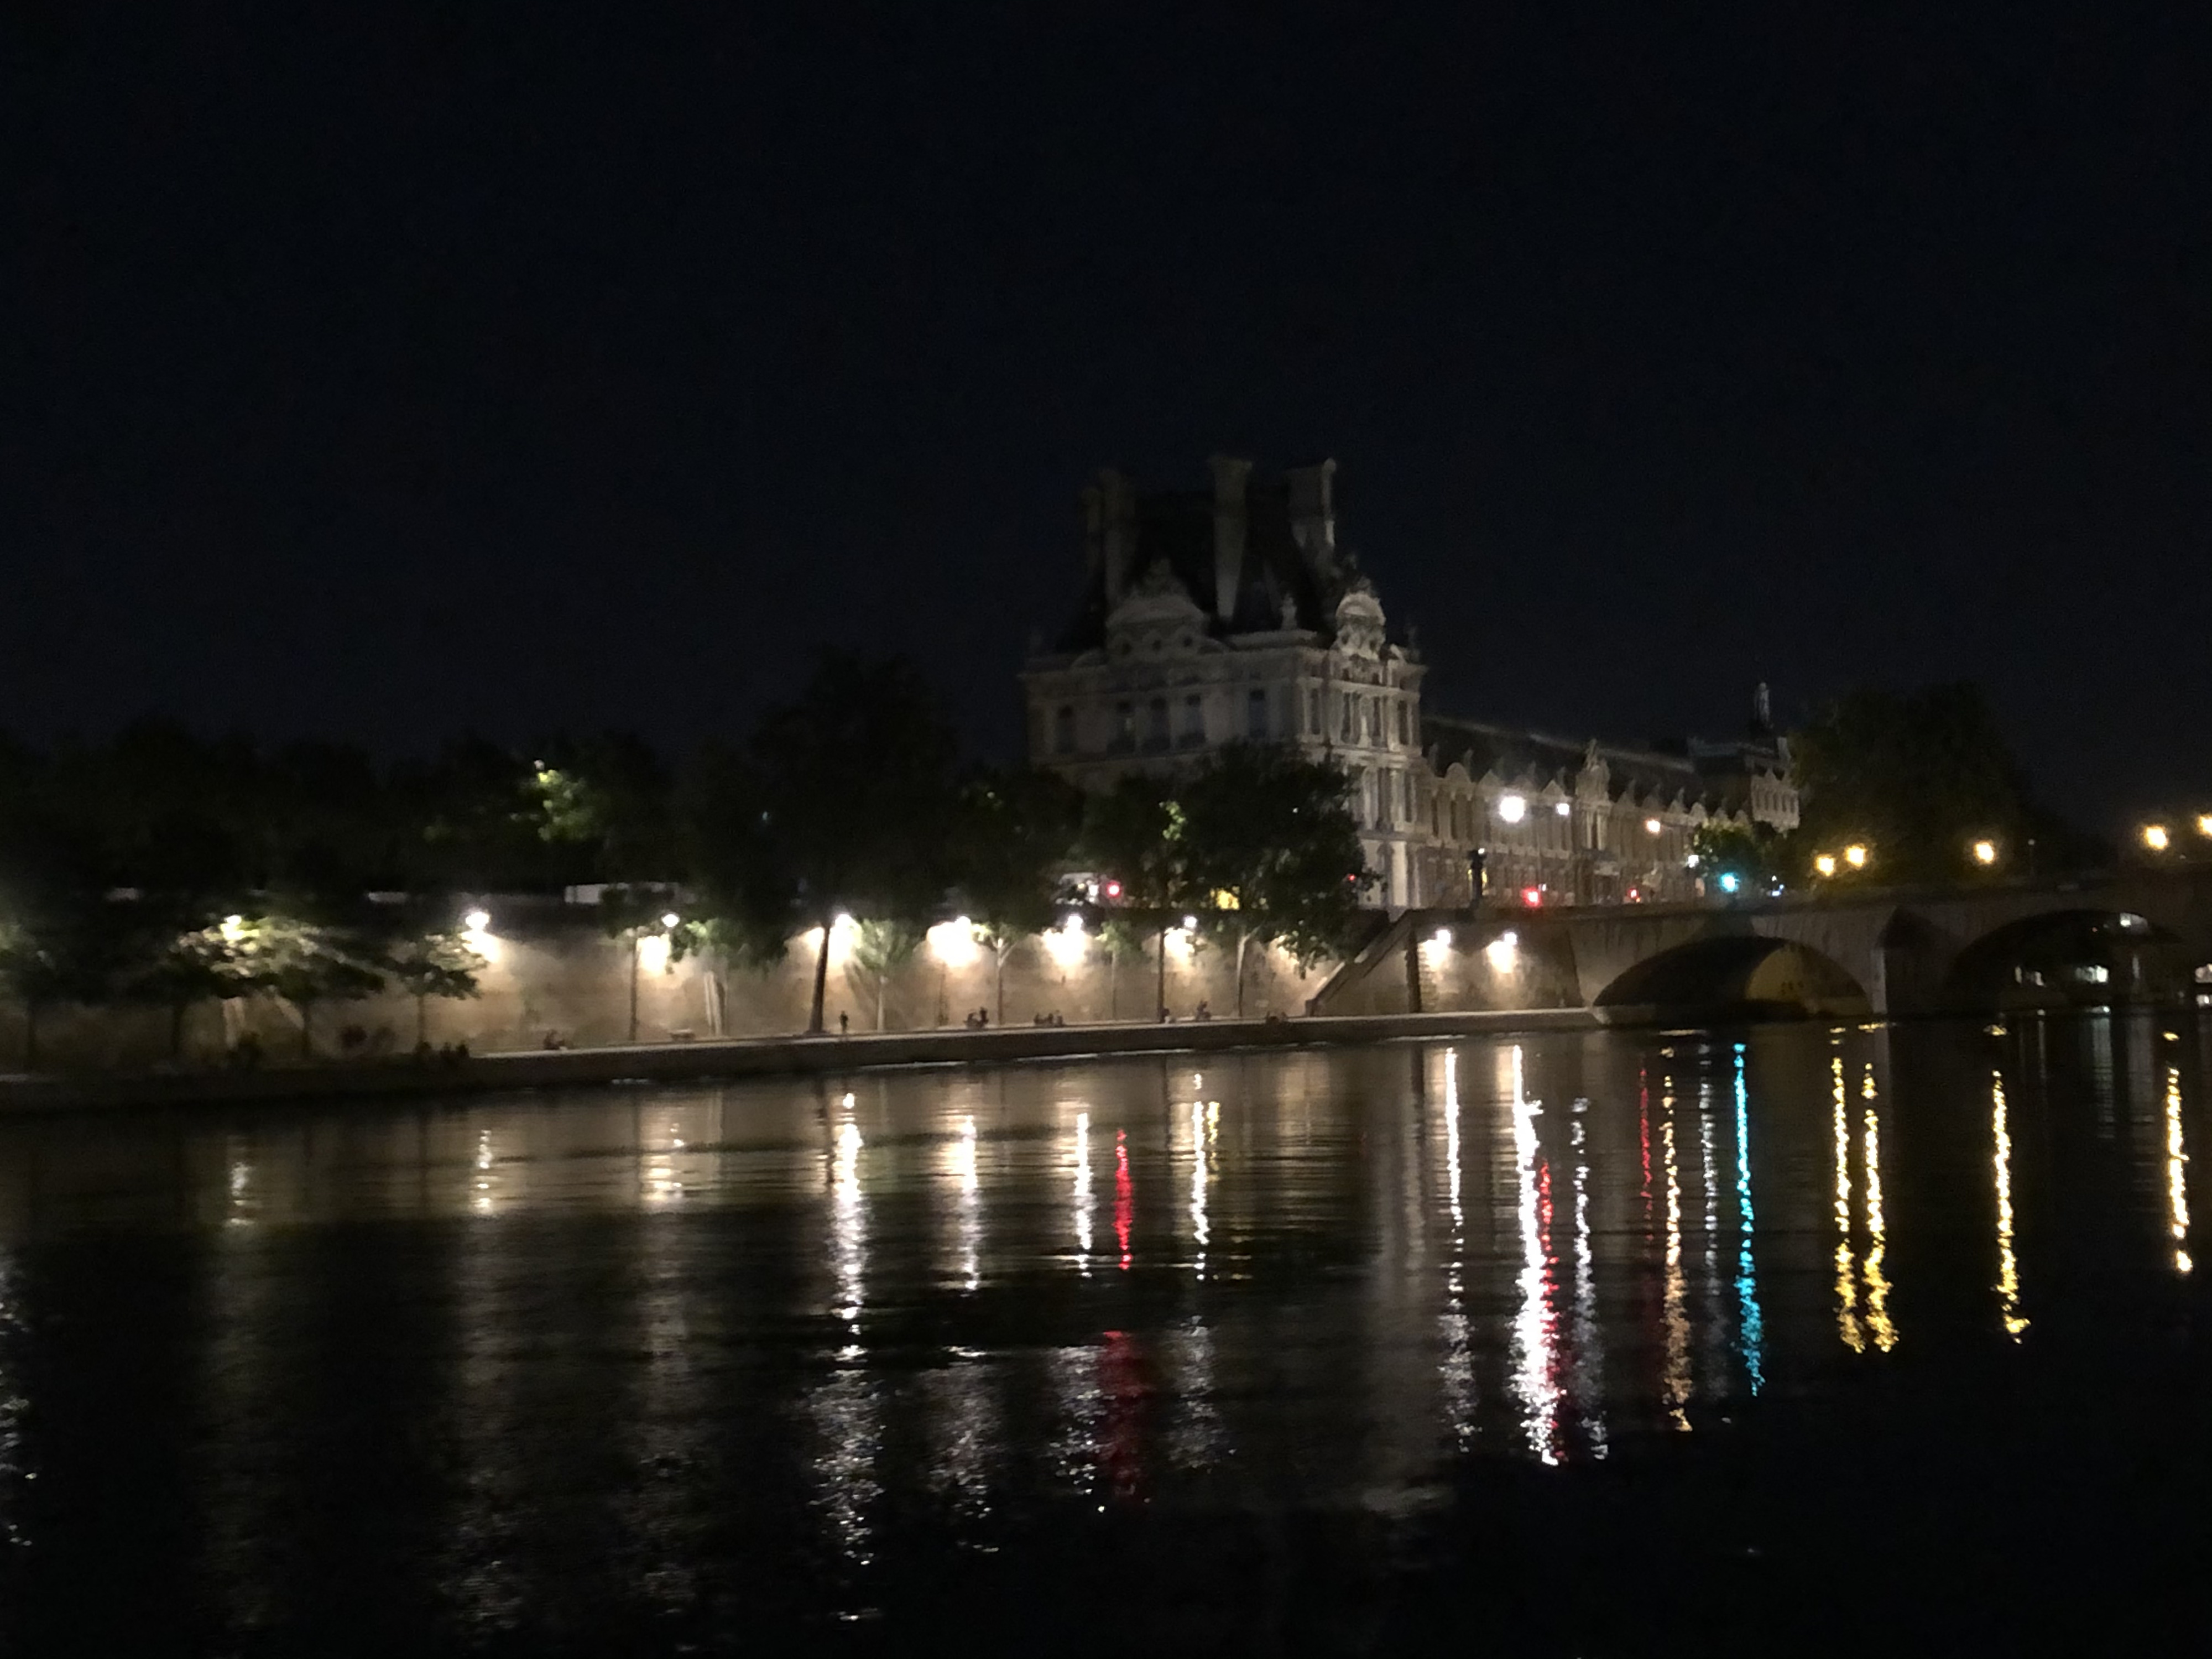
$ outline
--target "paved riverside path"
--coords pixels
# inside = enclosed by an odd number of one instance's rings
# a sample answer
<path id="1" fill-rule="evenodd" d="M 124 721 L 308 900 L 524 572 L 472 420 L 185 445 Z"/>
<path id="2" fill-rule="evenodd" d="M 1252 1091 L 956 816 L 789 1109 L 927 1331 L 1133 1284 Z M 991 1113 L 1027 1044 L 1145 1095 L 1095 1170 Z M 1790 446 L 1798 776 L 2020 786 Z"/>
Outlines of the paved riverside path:
<path id="1" fill-rule="evenodd" d="M 483 1053 L 453 1063 L 395 1057 L 253 1069 L 0 1077 L 0 1112 L 295 1102 L 333 1097 L 428 1095 L 637 1081 L 678 1082 L 789 1075 L 835 1075 L 881 1067 L 935 1065 L 979 1065 L 1109 1055 L 1261 1049 L 1519 1031 L 1595 1029 L 1599 1022 L 1589 1010 L 1566 1009 L 1206 1021 L 947 1030 L 836 1036 L 789 1036 Z"/>

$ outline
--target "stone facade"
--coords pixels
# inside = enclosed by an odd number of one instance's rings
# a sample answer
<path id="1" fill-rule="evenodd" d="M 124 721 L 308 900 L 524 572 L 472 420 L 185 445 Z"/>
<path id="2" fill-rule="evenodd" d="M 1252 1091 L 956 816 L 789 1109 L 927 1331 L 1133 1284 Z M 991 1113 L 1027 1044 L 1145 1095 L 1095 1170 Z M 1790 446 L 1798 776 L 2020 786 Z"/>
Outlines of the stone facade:
<path id="1" fill-rule="evenodd" d="M 1285 743 L 1346 769 L 1372 884 L 1367 900 L 1379 908 L 1468 905 L 1482 899 L 1582 903 L 1686 898 L 1703 890 L 1689 857 L 1690 837 L 1705 823 L 1796 824 L 1797 808 L 1785 749 L 1765 722 L 1763 690 L 1751 741 L 1638 750 L 1564 739 L 1424 713 L 1421 686 L 1426 670 L 1413 641 L 1392 638 L 1378 593 L 1339 539 L 1333 460 L 1260 479 L 1249 461 L 1214 457 L 1211 492 L 1138 493 L 1121 473 L 1107 470 L 1084 495 L 1085 581 L 1077 615 L 1052 647 L 1033 650 L 1024 673 L 1030 758 L 1087 789 L 1105 789 L 1129 773 L 1175 774 L 1233 740 Z"/>
<path id="2" fill-rule="evenodd" d="M 1368 866 L 1376 877 L 1370 901 L 1393 908 L 1435 899 L 1424 887 L 1420 683 L 1425 671 L 1411 641 L 1391 639 L 1379 596 L 1337 538 L 1333 460 L 1256 481 L 1249 462 L 1215 457 L 1212 492 L 1137 495 L 1121 474 L 1109 471 L 1085 494 L 1086 586 L 1078 616 L 1051 649 L 1033 653 L 1024 674 L 1030 758 L 1088 789 L 1105 789 L 1129 773 L 1186 770 L 1228 742 L 1248 740 L 1291 744 L 1310 757 L 1334 759 L 1348 772 Z"/>
<path id="3" fill-rule="evenodd" d="M 1705 896 L 1703 873 L 1691 862 L 1692 837 L 1708 823 L 1744 826 L 1758 821 L 1787 831 L 1798 823 L 1798 800 L 1783 740 L 1756 736 L 1740 744 L 1687 740 L 1676 750 L 1638 749 L 1568 739 L 1455 717 L 1431 715 L 1423 728 L 1431 788 L 1429 830 L 1439 869 L 1480 873 L 1487 896 L 1502 902 L 1546 904 L 1680 901 Z"/>

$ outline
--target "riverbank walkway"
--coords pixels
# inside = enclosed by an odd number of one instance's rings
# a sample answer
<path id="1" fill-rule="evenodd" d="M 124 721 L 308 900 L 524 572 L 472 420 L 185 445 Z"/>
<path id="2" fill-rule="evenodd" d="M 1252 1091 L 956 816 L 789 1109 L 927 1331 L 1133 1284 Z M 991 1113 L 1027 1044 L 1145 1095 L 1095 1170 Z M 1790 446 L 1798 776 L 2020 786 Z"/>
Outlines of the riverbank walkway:
<path id="1" fill-rule="evenodd" d="M 404 1057 L 203 1070 L 0 1076 L 0 1112 L 169 1107 L 435 1095 L 636 1082 L 714 1081 L 781 1076 L 834 1076 L 887 1067 L 998 1064 L 1123 1055 L 1284 1048 L 1503 1032 L 1595 1029 L 1598 1021 L 1587 1009 L 1559 1009 L 1386 1015 L 947 1030 L 845 1036 L 762 1037 L 545 1050 L 493 1051 L 453 1060 Z"/>

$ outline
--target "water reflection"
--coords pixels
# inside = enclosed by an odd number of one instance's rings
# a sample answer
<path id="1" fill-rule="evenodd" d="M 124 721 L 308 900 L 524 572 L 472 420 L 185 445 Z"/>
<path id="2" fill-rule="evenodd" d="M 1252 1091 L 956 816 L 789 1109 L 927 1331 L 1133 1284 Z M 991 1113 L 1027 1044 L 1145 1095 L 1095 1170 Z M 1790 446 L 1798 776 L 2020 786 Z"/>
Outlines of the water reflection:
<path id="1" fill-rule="evenodd" d="M 1089 1138 L 1091 1118 L 1089 1111 L 1078 1111 L 1074 1120 L 1073 1148 L 1070 1158 L 1073 1166 L 1073 1218 L 1079 1269 L 1087 1277 L 1093 1243 L 1093 1200 Z"/>
<path id="2" fill-rule="evenodd" d="M 1998 1258 L 1997 1292 L 2001 1322 L 2005 1332 L 2017 1342 L 2031 1322 L 2021 1312 L 2020 1282 L 2014 1245 L 2014 1218 L 2011 1173 L 2012 1148 L 2002 1074 L 1994 1069 L 1991 1073 L 1993 1161 Z"/>
<path id="3" fill-rule="evenodd" d="M 2179 1068 L 2169 1066 L 2166 1072 L 2165 1128 L 2169 1232 L 2174 1243 L 2173 1257 L 2176 1268 L 2184 1274 L 2191 1271 L 2194 1265 L 2188 1247 L 2190 1224 L 2185 1173 L 2187 1157 L 2184 1143 L 2180 1073 Z"/>
<path id="4" fill-rule="evenodd" d="M 1692 1395 L 1689 1324 L 1683 1263 L 1683 1237 L 1680 1178 L 1675 1144 L 1674 1100 L 1670 1078 L 1662 1088 L 1661 1127 L 1665 1204 L 1665 1271 L 1662 1322 L 1665 1338 L 1664 1364 L 1662 1376 L 1662 1400 L 1672 1426 L 1686 1431 L 1691 1427 L 1686 1411 Z"/>
<path id="5" fill-rule="evenodd" d="M 1738 1042 L 1733 1048 L 1736 1191 L 1739 1241 L 1736 1283 L 1739 1346 L 1750 1393 L 1755 1396 L 1763 1387 L 1763 1317 L 1759 1305 L 1753 1245 L 1755 1212 L 1751 1180 L 1749 1106 L 1746 1074 L 1746 1045 Z"/>
<path id="6" fill-rule="evenodd" d="M 1528 1449 L 1544 1463 L 1557 1462 L 1556 1416 L 1559 1395 L 1555 1375 L 1553 1258 L 1550 1243 L 1552 1206 L 1549 1165 L 1541 1154 L 1535 1126 L 1542 1104 L 1526 1097 L 1523 1049 L 1516 1044 L 1506 1054 L 1522 1257 L 1518 1281 L 1519 1305 L 1513 1328 L 1513 1390 L 1522 1407 L 1523 1431 Z"/>
<path id="7" fill-rule="evenodd" d="M 1884 1270 L 1887 1236 L 1883 1202 L 1882 1176 L 1877 1093 L 1873 1066 L 1869 1061 L 1865 1069 L 1862 1093 L 1867 1103 L 1863 1110 L 1863 1157 L 1869 1246 L 1864 1267 L 1868 1328 L 1877 1348 L 1886 1352 L 1894 1346 L 1898 1336 L 1888 1310 L 1890 1286 Z"/>
<path id="8" fill-rule="evenodd" d="M 1438 1364 L 1445 1431 L 1453 1444 L 1464 1445 L 1472 1440 L 1474 1429 L 1475 1387 L 1472 1328 L 1467 1310 L 1466 1255 L 1466 1219 L 1462 1200 L 1462 1145 L 1457 1048 L 1447 1048 L 1443 1054 L 1443 1101 L 1449 1249 L 1444 1271 L 1444 1304 L 1437 1318 L 1441 1348 Z"/>
<path id="9" fill-rule="evenodd" d="M 2172 1297 L 2191 1267 L 2187 1176 L 2201 1054 L 2125 1046 L 2127 1113 L 2117 1109 L 2111 1030 L 2088 1021 L 2005 1035 L 1938 1028 L 1650 1036 L 1620 1033 L 1221 1059 L 1201 1075 L 1155 1060 L 869 1078 L 854 1092 L 775 1085 L 599 1093 L 185 1126 L 153 1119 L 0 1124 L 0 1538 L 33 1514 L 45 1549 L 95 1494 L 24 1511 L 15 1482 L 40 1470 L 39 1383 L 75 1328 L 23 1311 L 38 1261 L 89 1232 L 148 1284 L 147 1261 L 188 1256 L 191 1310 L 147 1336 L 143 1363 L 180 1376 L 179 1419 L 107 1423 L 104 1431 L 185 1469 L 194 1571 L 234 1649 L 279 1648 L 301 1599 L 289 1522 L 320 1476 L 319 1419 L 381 1397 L 407 1431 L 373 1451 L 453 1643 L 522 1650 L 580 1559 L 655 1618 L 742 1603 L 722 1578 L 773 1571 L 849 1613 L 917 1533 L 984 1543 L 1038 1515 L 1192 1504 L 1209 1513 L 1391 1512 L 1478 1454 L 1547 1466 L 1632 1455 L 1654 1431 L 1711 1433 L 1746 1407 L 1814 1397 L 1899 1345 L 1901 1261 L 1916 1362 L 1979 1341 L 1990 1364 L 2032 1356 L 2023 1285 L 2037 1287 L 2039 1334 L 2094 1314 L 2069 1249 L 2133 1250 L 2120 1268 Z M 386 1348 L 422 1356 L 397 1374 Z"/>
<path id="10" fill-rule="evenodd" d="M 1834 1183 L 1833 1215 L 1838 1240 L 1834 1253 L 1838 1328 L 1842 1340 L 1855 1352 L 1863 1352 L 1864 1341 L 1858 1319 L 1854 1255 L 1851 1243 L 1853 1222 L 1850 1131 L 1843 1056 L 1839 1053 L 1831 1057 Z"/>

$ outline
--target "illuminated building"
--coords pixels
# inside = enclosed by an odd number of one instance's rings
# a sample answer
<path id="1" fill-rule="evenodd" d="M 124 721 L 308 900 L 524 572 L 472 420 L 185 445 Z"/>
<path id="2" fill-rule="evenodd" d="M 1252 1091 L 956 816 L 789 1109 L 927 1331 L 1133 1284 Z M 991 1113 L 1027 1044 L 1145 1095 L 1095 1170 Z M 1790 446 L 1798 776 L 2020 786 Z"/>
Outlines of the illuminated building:
<path id="1" fill-rule="evenodd" d="M 1085 587 L 1075 617 L 1051 648 L 1033 650 L 1024 672 L 1030 757 L 1087 789 L 1106 789 L 1130 773 L 1171 774 L 1196 767 L 1208 753 L 1237 740 L 1291 744 L 1311 758 L 1334 758 L 1347 772 L 1368 867 L 1377 876 L 1370 901 L 1393 908 L 1441 897 L 1423 877 L 1428 777 L 1420 747 L 1422 659 L 1410 639 L 1392 639 L 1376 590 L 1338 541 L 1333 460 L 1257 479 L 1249 461 L 1214 457 L 1212 490 L 1137 494 L 1124 476 L 1109 469 L 1085 494 Z"/>
<path id="2" fill-rule="evenodd" d="M 1690 897 L 1700 881 L 1686 862 L 1691 834 L 1705 823 L 1796 824 L 1798 804 L 1785 748 L 1766 721 L 1764 687 L 1750 740 L 1637 750 L 1576 742 L 1423 713 L 1421 684 L 1427 670 L 1412 637 L 1393 637 L 1376 591 L 1338 538 L 1334 461 L 1256 477 L 1250 462 L 1215 456 L 1211 491 L 1136 492 L 1124 475 L 1109 469 L 1085 493 L 1085 588 L 1074 618 L 1048 648 L 1038 640 L 1024 671 L 1030 758 L 1086 789 L 1104 790 L 1130 774 L 1176 775 L 1232 741 L 1283 743 L 1345 769 L 1368 867 L 1376 876 L 1367 901 L 1385 908 L 1467 903 L 1479 879 L 1493 894 L 1534 888 L 1545 904 Z"/>

